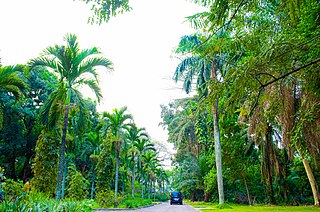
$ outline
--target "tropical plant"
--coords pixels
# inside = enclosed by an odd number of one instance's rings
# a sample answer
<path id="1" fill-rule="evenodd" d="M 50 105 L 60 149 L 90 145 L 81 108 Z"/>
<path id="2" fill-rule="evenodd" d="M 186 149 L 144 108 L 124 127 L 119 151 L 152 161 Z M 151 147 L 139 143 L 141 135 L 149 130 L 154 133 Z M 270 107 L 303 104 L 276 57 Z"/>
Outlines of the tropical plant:
<path id="1" fill-rule="evenodd" d="M 214 127 L 214 135 L 215 149 L 216 163 L 219 198 L 219 204 L 224 204 L 224 194 L 222 172 L 222 165 L 221 150 L 219 120 L 218 111 L 219 99 L 216 90 L 215 91 L 216 86 L 225 74 L 226 68 L 222 59 L 226 56 L 225 55 L 211 50 L 210 47 L 205 46 L 198 37 L 196 34 L 192 36 L 184 36 L 181 40 L 177 49 L 176 52 L 182 54 L 191 53 L 193 56 L 185 58 L 177 67 L 174 75 L 175 82 L 182 79 L 184 82 L 184 89 L 188 94 L 190 91 L 194 75 L 198 77 L 197 82 L 197 86 L 201 95 L 210 95 L 209 100 L 211 105 Z M 211 86 L 208 85 L 210 81 Z"/>
<path id="2" fill-rule="evenodd" d="M 134 124 L 131 124 L 129 128 L 127 135 L 126 133 L 127 140 L 129 144 L 129 148 L 128 153 L 129 153 L 131 157 L 130 161 L 131 165 L 131 189 L 132 192 L 131 193 L 132 197 L 134 197 L 135 190 L 134 186 L 135 178 L 135 168 L 136 166 L 135 161 L 135 157 L 139 150 L 137 148 L 137 143 L 143 138 L 148 138 L 148 136 L 144 128 L 136 128 L 138 127 Z"/>
<path id="3" fill-rule="evenodd" d="M 127 114 L 127 107 L 121 107 L 123 108 L 113 110 L 113 113 L 105 112 L 103 113 L 103 117 L 104 117 L 106 121 L 107 133 L 110 133 L 112 136 L 112 141 L 114 142 L 116 154 L 115 160 L 116 159 L 115 183 L 115 189 L 114 194 L 115 192 L 114 198 L 115 198 L 114 202 L 115 208 L 117 205 L 118 186 L 119 168 L 119 160 L 122 143 L 123 142 L 125 141 L 125 131 L 127 131 L 127 127 L 130 125 L 129 120 L 130 122 L 133 118 L 131 114 Z"/>
<path id="4" fill-rule="evenodd" d="M 22 66 L 11 66 L 1 67 L 1 64 L 0 66 L 0 92 L 3 93 L 10 94 L 8 95 L 14 96 L 16 101 L 20 99 L 24 91 L 27 87 L 27 85 L 23 80 L 19 74 L 23 71 Z M 0 116 L 0 128 L 2 128 L 3 124 L 3 103 L 5 103 L 1 101 Z"/>
<path id="5" fill-rule="evenodd" d="M 64 192 L 65 182 L 64 178 L 66 170 L 65 152 L 66 148 L 66 139 L 68 127 L 68 119 L 70 110 L 73 110 L 79 108 L 79 114 L 78 125 L 81 131 L 84 129 L 87 115 L 86 105 L 83 96 L 79 90 L 80 86 L 87 86 L 92 90 L 99 101 L 102 96 L 101 91 L 98 85 L 98 75 L 96 71 L 97 67 L 102 66 L 109 70 L 112 70 L 112 63 L 106 58 L 96 56 L 101 53 L 96 47 L 92 48 L 80 50 L 76 35 L 72 34 L 67 34 L 64 38 L 67 44 L 61 46 L 57 45 L 46 48 L 43 55 L 30 61 L 29 65 L 32 70 L 34 70 L 39 67 L 44 67 L 50 69 L 58 75 L 59 81 L 59 86 L 49 96 L 41 112 L 41 122 L 49 129 L 56 127 L 60 123 L 62 118 L 62 140 L 61 144 L 56 193 L 56 199 L 58 200 L 64 197 Z"/>

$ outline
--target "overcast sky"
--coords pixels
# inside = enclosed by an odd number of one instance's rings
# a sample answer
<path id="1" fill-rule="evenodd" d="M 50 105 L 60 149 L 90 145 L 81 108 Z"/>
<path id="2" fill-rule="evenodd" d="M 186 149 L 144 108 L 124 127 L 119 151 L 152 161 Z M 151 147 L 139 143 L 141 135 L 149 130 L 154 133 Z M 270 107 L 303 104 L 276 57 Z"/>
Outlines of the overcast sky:
<path id="1" fill-rule="evenodd" d="M 77 35 L 81 48 L 92 47 L 98 47 L 108 59 L 114 63 L 114 73 L 101 74 L 101 83 L 104 99 L 98 107 L 99 111 L 110 111 L 114 108 L 119 108 L 123 106 L 128 106 L 129 111 L 133 116 L 138 127 L 145 127 L 153 140 L 166 141 L 167 135 L 158 125 L 161 121 L 160 112 L 160 104 L 166 104 L 171 100 L 186 96 L 171 79 L 174 71 L 179 61 L 171 58 L 173 49 L 178 43 L 181 36 L 194 32 L 184 18 L 202 10 L 198 6 L 186 0 L 130 0 L 133 10 L 128 13 L 113 18 L 107 23 L 100 26 L 87 24 L 87 19 L 91 14 L 90 8 L 82 2 L 70 0 L 0 0 L 0 55 L 2 65 L 26 64 L 28 60 L 38 56 L 46 47 L 56 44 L 63 44 L 63 38 L 66 33 L 73 33 Z"/>

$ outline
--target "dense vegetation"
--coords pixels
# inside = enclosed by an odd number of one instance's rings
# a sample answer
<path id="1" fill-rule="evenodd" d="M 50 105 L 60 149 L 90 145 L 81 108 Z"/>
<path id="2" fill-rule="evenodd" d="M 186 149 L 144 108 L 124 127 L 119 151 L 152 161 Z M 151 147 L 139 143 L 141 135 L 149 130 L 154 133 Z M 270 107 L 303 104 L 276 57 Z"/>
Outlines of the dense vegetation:
<path id="1" fill-rule="evenodd" d="M 193 200 L 254 204 L 259 203 L 282 204 L 313 204 L 319 206 L 320 148 L 320 57 L 320 2 L 316 0 L 258 0 L 193 0 L 203 6 L 205 11 L 187 18 L 198 33 L 183 36 L 175 51 L 176 57 L 182 60 L 174 74 L 174 80 L 182 84 L 185 91 L 194 94 L 188 98 L 175 100 L 168 105 L 162 105 L 162 126 L 169 131 L 168 141 L 174 144 L 176 151 L 173 161 L 174 169 L 166 172 L 161 166 L 157 143 L 151 141 L 145 129 L 135 125 L 134 119 L 125 106 L 112 111 L 96 112 L 96 105 L 102 97 L 98 79 L 99 71 L 112 71 L 114 65 L 95 48 L 81 49 L 76 36 L 72 34 L 65 35 L 65 44 L 48 47 L 38 58 L 31 59 L 27 64 L 8 66 L 0 65 L 0 161 L 1 192 L 3 200 L 0 210 L 63 210 L 72 211 L 89 210 L 93 207 L 136 207 L 149 204 L 154 200 L 165 200 L 170 186 L 183 192 L 184 196 Z M 94 16 L 88 21 L 100 23 L 120 13 L 130 10 L 129 1 L 83 1 L 92 5 Z M 82 87 L 89 87 L 96 98 L 92 99 L 83 97 Z"/>
<path id="2" fill-rule="evenodd" d="M 169 130 L 169 142 L 174 143 L 177 150 L 174 161 L 176 167 L 174 171 L 178 177 L 174 184 L 193 200 L 218 201 L 222 204 L 226 201 L 252 204 L 256 203 L 287 204 L 313 204 L 319 206 L 319 192 L 318 185 L 320 177 L 319 163 L 320 155 L 319 131 L 320 115 L 319 105 L 320 51 L 320 2 L 316 0 L 307 1 L 299 0 L 286 1 L 200 0 L 195 2 L 208 9 L 204 12 L 188 17 L 189 21 L 198 30 L 195 34 L 183 36 L 175 52 L 181 63 L 177 66 L 173 80 L 181 81 L 184 89 L 188 93 L 194 91 L 194 97 L 180 99 L 162 107 L 163 126 Z"/>
<path id="3" fill-rule="evenodd" d="M 96 101 L 84 98 L 81 88 L 85 86 L 91 88 L 98 102 L 102 96 L 98 78 L 98 70 L 112 70 L 112 62 L 102 56 L 97 48 L 81 49 L 75 35 L 68 33 L 65 37 L 65 45 L 56 45 L 46 48 L 39 58 L 31 59 L 27 65 L 21 65 L 0 67 L 0 84 L 1 88 L 0 97 L 1 111 L 0 147 L 1 177 L 1 196 L 6 204 L 2 205 L 1 210 L 13 210 L 17 208 L 33 208 L 40 207 L 41 211 L 47 208 L 72 207 L 74 211 L 86 205 L 91 209 L 92 202 L 82 200 L 95 198 L 97 207 L 136 207 L 152 203 L 151 199 L 156 200 L 166 199 L 168 195 L 163 194 L 164 183 L 167 179 L 167 175 L 161 166 L 156 143 L 151 141 L 145 129 L 136 126 L 132 115 L 128 113 L 126 107 L 98 113 L 96 109 Z M 57 201 L 65 198 L 69 201 L 62 203 Z M 51 198 L 57 199 L 56 204 Z M 101 66 L 105 69 L 95 69 Z"/>

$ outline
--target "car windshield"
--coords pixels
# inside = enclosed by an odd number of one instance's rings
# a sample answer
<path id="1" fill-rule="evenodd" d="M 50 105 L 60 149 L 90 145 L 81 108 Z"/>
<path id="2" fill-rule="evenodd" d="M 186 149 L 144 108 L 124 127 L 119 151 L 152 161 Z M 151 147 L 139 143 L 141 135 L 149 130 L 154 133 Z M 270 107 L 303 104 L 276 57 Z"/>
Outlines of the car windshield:
<path id="1" fill-rule="evenodd" d="M 171 195 L 172 193 L 172 197 L 179 197 L 179 192 L 172 192 Z"/>

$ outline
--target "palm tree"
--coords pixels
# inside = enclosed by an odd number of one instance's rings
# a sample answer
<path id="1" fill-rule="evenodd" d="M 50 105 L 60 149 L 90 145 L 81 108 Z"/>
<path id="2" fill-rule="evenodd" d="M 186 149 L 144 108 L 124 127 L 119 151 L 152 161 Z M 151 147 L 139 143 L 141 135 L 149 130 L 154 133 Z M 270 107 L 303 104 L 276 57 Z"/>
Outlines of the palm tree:
<path id="1" fill-rule="evenodd" d="M 131 181 L 132 197 L 134 197 L 134 190 L 135 172 L 135 155 L 138 151 L 136 144 L 138 142 L 143 138 L 148 138 L 148 136 L 144 128 L 136 128 L 138 127 L 134 124 L 132 124 L 129 129 L 128 132 L 127 136 L 126 136 L 128 141 L 130 145 L 129 150 L 130 155 L 131 153 L 131 167 L 132 177 Z"/>
<path id="2" fill-rule="evenodd" d="M 66 149 L 66 138 L 68 127 L 68 119 L 70 110 L 78 109 L 80 126 L 84 126 L 86 119 L 86 105 L 82 93 L 78 90 L 82 86 L 88 86 L 94 93 L 99 103 L 102 96 L 100 88 L 98 84 L 98 75 L 95 69 L 100 66 L 107 68 L 108 70 L 112 70 L 112 62 L 104 57 L 96 55 L 101 54 L 101 53 L 96 47 L 80 50 L 76 35 L 72 34 L 67 34 L 64 38 L 66 45 L 57 45 L 46 48 L 41 56 L 30 61 L 29 65 L 32 70 L 36 70 L 37 67 L 43 67 L 53 71 L 59 76 L 59 84 L 56 89 L 50 94 L 41 111 L 41 122 L 49 129 L 54 128 L 63 117 L 62 138 L 58 171 L 58 176 L 56 190 L 56 199 L 64 198 L 64 190 L 65 182 L 64 178 L 66 169 L 65 153 Z"/>
<path id="3" fill-rule="evenodd" d="M 9 66 L 1 67 L 1 64 L 0 66 L 0 92 L 3 93 L 7 93 L 14 96 L 16 100 L 19 100 L 23 92 L 27 87 L 27 85 L 18 74 L 18 73 L 22 71 L 22 70 L 21 66 Z M 0 110 L 0 129 L 2 128 L 3 120 L 3 107 L 1 107 Z"/>
<path id="4" fill-rule="evenodd" d="M 155 176 L 156 169 L 160 166 L 159 161 L 159 160 L 157 157 L 157 156 L 156 152 L 152 151 L 149 151 L 142 155 L 143 165 L 143 171 L 145 172 L 146 176 L 145 182 L 146 186 L 146 188 L 148 191 L 148 197 L 150 200 L 151 196 L 152 182 L 154 180 Z"/>
<path id="5" fill-rule="evenodd" d="M 109 133 L 111 133 L 114 139 L 116 152 L 116 161 L 115 192 L 115 208 L 117 205 L 118 182 L 119 170 L 119 159 L 122 142 L 125 140 L 125 132 L 130 124 L 128 121 L 132 120 L 133 118 L 131 114 L 126 114 L 127 110 L 127 107 L 122 107 L 120 110 L 116 109 L 113 110 L 113 113 L 104 112 L 103 115 L 107 122 L 107 129 Z"/>
<path id="6" fill-rule="evenodd" d="M 182 61 L 177 67 L 174 76 L 174 81 L 183 80 L 184 82 L 184 89 L 188 94 L 191 90 L 195 75 L 197 78 L 197 87 L 201 94 L 205 96 L 209 93 L 207 92 L 214 93 L 213 89 L 210 90 L 208 85 L 210 81 L 213 82 L 218 82 L 218 76 L 217 71 L 220 71 L 220 76 L 223 76 L 224 64 L 218 59 L 224 55 L 215 55 L 207 54 L 206 52 L 210 51 L 205 49 L 205 47 L 202 42 L 198 38 L 196 34 L 192 36 L 184 36 L 181 40 L 176 52 L 185 54 L 186 53 L 192 53 L 192 56 L 184 59 Z M 215 96 L 212 106 L 212 110 L 214 125 L 214 132 L 215 152 L 216 160 L 217 178 L 219 198 L 219 204 L 224 204 L 224 194 L 222 172 L 222 164 L 219 123 L 218 108 L 219 99 Z"/>
<path id="7" fill-rule="evenodd" d="M 136 150 L 137 148 L 137 155 L 136 153 L 137 158 L 138 172 L 140 176 L 139 175 L 140 181 L 141 182 L 143 182 L 143 174 L 142 159 L 141 159 L 143 154 L 148 153 L 146 152 L 151 151 L 155 152 L 156 151 L 153 143 L 150 142 L 149 138 L 142 138 L 138 140 L 137 141 L 135 144 Z M 142 187 L 141 196 L 142 194 L 142 198 L 144 198 L 144 190 Z"/>

